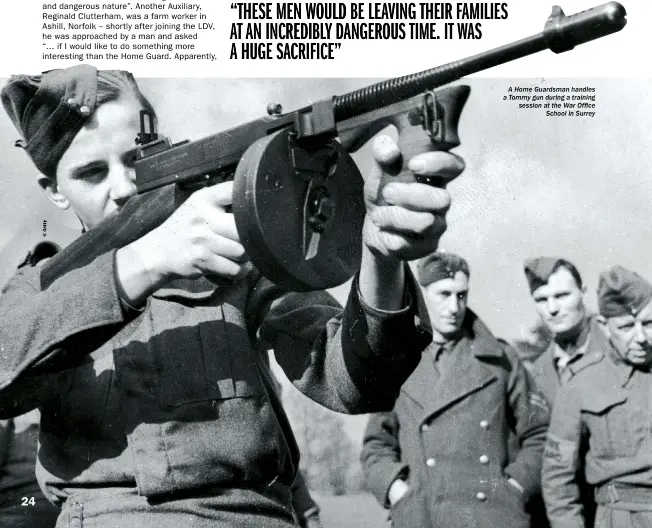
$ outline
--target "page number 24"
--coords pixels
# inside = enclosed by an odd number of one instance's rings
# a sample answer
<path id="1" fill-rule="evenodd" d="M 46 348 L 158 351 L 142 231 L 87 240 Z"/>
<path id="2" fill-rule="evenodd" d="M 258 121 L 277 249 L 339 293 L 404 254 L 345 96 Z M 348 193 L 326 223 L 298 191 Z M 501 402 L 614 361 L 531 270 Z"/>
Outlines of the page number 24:
<path id="1" fill-rule="evenodd" d="M 33 506 L 35 505 L 35 501 L 34 497 L 22 497 L 21 502 L 21 506 Z"/>

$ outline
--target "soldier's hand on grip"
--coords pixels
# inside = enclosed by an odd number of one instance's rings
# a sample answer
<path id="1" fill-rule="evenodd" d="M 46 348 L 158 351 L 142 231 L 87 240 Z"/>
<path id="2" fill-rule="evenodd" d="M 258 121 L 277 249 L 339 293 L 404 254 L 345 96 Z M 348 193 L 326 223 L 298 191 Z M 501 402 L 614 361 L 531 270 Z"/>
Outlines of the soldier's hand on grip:
<path id="1" fill-rule="evenodd" d="M 429 152 L 415 156 L 409 160 L 408 167 L 415 174 L 427 176 L 435 176 L 442 181 L 442 188 L 415 182 L 407 183 L 392 180 L 391 173 L 401 158 L 401 153 L 395 141 L 388 136 L 382 135 L 375 138 L 372 147 L 372 152 L 375 162 L 365 181 L 365 199 L 367 211 L 363 232 L 364 242 L 373 253 L 400 260 L 413 260 L 429 254 L 437 249 L 438 243 L 446 228 L 446 214 L 450 206 L 450 195 L 443 185 L 461 174 L 465 166 L 463 159 L 456 155 L 448 152 Z"/>

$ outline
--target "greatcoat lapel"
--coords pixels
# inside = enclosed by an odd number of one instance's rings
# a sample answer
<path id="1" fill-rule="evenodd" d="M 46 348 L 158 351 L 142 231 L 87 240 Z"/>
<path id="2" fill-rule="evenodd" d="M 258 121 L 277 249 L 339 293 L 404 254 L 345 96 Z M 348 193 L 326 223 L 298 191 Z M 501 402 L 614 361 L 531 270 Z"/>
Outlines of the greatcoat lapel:
<path id="1" fill-rule="evenodd" d="M 403 385 L 402 389 L 420 408 L 426 408 L 434 393 L 434 387 L 440 375 L 435 368 L 432 357 L 432 352 L 438 346 L 432 343 L 423 351 L 420 362 L 409 378 Z"/>
<path id="2" fill-rule="evenodd" d="M 452 356 L 444 373 L 440 376 L 434 366 L 430 351 L 435 344 L 431 344 L 424 352 L 416 370 L 403 386 L 404 391 L 423 408 L 422 422 L 429 420 L 458 401 L 484 387 L 497 377 L 482 359 L 502 357 L 502 350 L 498 342 L 480 320 L 469 310 L 464 323 L 464 336 L 451 352 Z"/>

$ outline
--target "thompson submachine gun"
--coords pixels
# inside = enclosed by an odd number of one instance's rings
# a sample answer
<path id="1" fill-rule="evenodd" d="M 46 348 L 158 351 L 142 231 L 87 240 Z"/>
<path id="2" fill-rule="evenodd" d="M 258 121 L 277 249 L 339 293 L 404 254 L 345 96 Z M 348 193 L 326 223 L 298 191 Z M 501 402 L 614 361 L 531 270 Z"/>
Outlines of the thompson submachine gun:
<path id="1" fill-rule="evenodd" d="M 626 23 L 624 6 L 611 2 L 567 17 L 557 5 L 540 33 L 483 53 L 422 72 L 385 81 L 287 113 L 277 105 L 267 106 L 270 115 L 199 140 L 173 144 L 170 140 L 157 134 L 154 116 L 142 111 L 138 158 L 135 164 L 138 195 L 130 199 L 118 214 L 109 217 L 48 261 L 41 271 L 42 289 L 73 269 L 82 267 L 109 250 L 127 245 L 162 224 L 197 187 L 234 179 L 233 210 L 241 241 L 252 263 L 270 280 L 289 289 L 299 291 L 330 288 L 345 282 L 358 270 L 361 253 L 361 234 L 365 211 L 362 177 L 350 154 L 380 130 L 393 123 L 399 131 L 399 144 L 406 162 L 414 154 L 429 151 L 446 151 L 460 145 L 457 128 L 461 112 L 471 90 L 466 84 L 433 91 L 463 77 L 547 49 L 560 54 L 578 45 L 620 31 Z M 404 166 L 398 177 L 415 179 Z M 415 180 L 438 186 L 437 178 Z"/>

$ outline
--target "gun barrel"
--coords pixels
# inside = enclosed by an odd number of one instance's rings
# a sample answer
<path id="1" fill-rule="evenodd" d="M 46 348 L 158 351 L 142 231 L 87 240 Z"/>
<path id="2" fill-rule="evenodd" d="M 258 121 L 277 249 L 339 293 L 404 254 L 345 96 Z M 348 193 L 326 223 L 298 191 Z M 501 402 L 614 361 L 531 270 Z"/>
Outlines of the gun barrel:
<path id="1" fill-rule="evenodd" d="M 469 75 L 548 49 L 558 53 L 570 50 L 577 45 L 617 32 L 626 25 L 626 12 L 623 6 L 616 2 L 610 2 L 566 17 L 560 7 L 555 6 L 542 32 L 509 44 L 463 59 L 421 72 L 388 80 L 332 98 L 336 121 L 341 121 L 414 96 L 425 91 L 434 89 Z"/>

